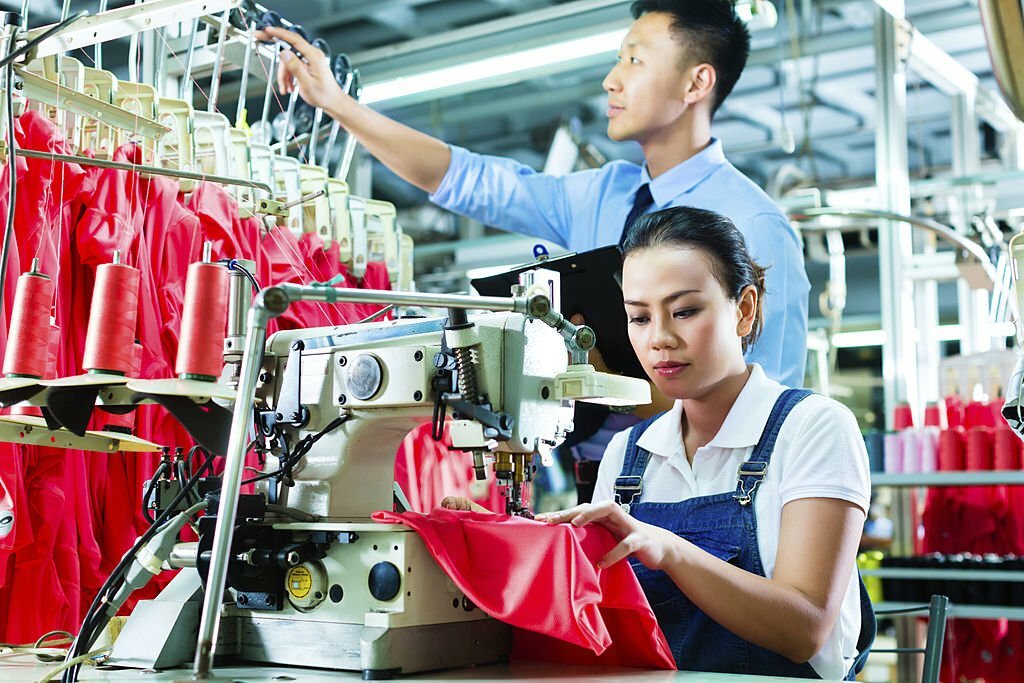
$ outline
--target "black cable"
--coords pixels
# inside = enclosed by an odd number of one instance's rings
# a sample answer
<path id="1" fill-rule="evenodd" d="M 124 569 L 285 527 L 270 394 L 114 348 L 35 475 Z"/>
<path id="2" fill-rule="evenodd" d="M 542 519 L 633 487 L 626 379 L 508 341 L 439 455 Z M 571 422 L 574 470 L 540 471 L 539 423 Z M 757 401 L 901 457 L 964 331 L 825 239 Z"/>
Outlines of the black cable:
<path id="1" fill-rule="evenodd" d="M 261 288 L 253 273 L 239 263 L 237 259 L 221 258 L 218 262 L 226 265 L 229 270 L 235 270 L 240 272 L 247 277 L 255 293 L 258 292 Z"/>
<path id="2" fill-rule="evenodd" d="M 155 494 L 155 487 L 159 478 L 169 466 L 167 462 L 162 460 L 155 471 L 149 482 L 148 486 L 145 490 L 147 494 L 143 497 L 142 504 L 142 516 L 152 525 L 156 519 L 151 513 L 148 505 Z"/>
<path id="3" fill-rule="evenodd" d="M 13 64 L 15 60 L 32 50 L 47 39 L 60 32 L 79 19 L 87 15 L 87 11 L 83 10 L 53 26 L 35 38 L 27 42 L 0 60 L 0 69 Z"/>
<path id="4" fill-rule="evenodd" d="M 283 460 L 281 468 L 276 471 L 262 474 L 242 481 L 242 485 L 250 484 L 267 479 L 287 474 L 312 447 L 318 441 L 328 433 L 342 425 L 350 418 L 350 414 L 344 414 L 333 420 L 319 432 L 314 435 L 309 435 L 300 440 L 294 451 Z"/>
<path id="5" fill-rule="evenodd" d="M 178 506 L 189 494 L 202 476 L 212 465 L 214 459 L 208 458 L 193 477 L 187 482 L 167 507 L 156 519 L 151 527 L 141 535 L 133 546 L 122 558 L 98 592 L 87 613 L 79 633 L 68 652 L 67 662 L 85 653 L 94 640 L 93 634 L 105 619 L 104 611 L 108 594 L 115 590 L 134 560 L 136 553 L 157 533 L 160 528 L 175 512 Z M 80 665 L 75 665 L 65 670 L 61 678 L 64 683 L 72 683 L 76 681 Z"/>
<path id="6" fill-rule="evenodd" d="M 17 183 L 17 168 L 15 152 L 15 144 L 13 102 L 13 82 L 14 76 L 13 63 L 9 62 L 5 68 L 6 86 L 5 102 L 7 110 L 7 149 L 9 181 L 8 208 L 2 248 L 0 252 L 0 307 L 2 304 L 4 289 L 6 285 L 10 246 L 12 242 L 15 217 L 15 210 Z M 12 27 L 12 32 L 9 38 L 9 46 L 14 47 L 17 31 L 17 27 Z"/>

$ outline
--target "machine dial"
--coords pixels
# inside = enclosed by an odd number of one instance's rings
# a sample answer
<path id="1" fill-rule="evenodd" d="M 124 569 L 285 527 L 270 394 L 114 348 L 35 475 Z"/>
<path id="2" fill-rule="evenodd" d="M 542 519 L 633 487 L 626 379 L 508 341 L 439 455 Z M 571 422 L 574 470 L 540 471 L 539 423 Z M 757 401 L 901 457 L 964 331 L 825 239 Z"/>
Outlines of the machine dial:
<path id="1" fill-rule="evenodd" d="M 383 382 L 383 366 L 378 358 L 370 354 L 360 354 L 353 359 L 349 365 L 347 380 L 348 389 L 351 396 L 358 400 L 368 400 L 374 397 L 379 391 Z"/>

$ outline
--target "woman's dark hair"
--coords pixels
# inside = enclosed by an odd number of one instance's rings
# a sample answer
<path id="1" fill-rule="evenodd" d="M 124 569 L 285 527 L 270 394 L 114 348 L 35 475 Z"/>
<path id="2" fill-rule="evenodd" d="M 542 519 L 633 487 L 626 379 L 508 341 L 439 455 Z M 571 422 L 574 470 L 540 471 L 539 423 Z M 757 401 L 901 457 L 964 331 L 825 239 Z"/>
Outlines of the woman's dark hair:
<path id="1" fill-rule="evenodd" d="M 738 300 L 746 287 L 754 286 L 758 296 L 754 323 L 750 332 L 743 340 L 744 353 L 755 343 L 763 328 L 763 304 L 765 292 L 764 268 L 757 264 L 749 254 L 742 235 L 729 218 L 715 212 L 691 207 L 679 206 L 642 215 L 632 225 L 622 245 L 623 259 L 638 251 L 662 246 L 701 251 L 708 258 L 712 273 L 732 300 Z"/>

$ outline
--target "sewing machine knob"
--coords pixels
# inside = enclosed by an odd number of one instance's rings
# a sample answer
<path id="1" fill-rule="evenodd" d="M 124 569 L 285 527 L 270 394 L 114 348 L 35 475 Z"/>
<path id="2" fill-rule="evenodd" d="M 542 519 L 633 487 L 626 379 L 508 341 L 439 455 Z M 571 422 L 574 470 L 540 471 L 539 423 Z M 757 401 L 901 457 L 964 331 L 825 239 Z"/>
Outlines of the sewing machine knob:
<path id="1" fill-rule="evenodd" d="M 368 585 L 372 596 L 379 601 L 386 602 L 394 599 L 399 593 L 401 589 L 401 574 L 398 568 L 390 562 L 379 562 L 372 567 L 369 574 Z"/>
<path id="2" fill-rule="evenodd" d="M 347 385 L 350 394 L 358 400 L 369 400 L 377 394 L 383 384 L 383 367 L 379 359 L 369 354 L 360 354 L 350 362 L 347 375 Z"/>

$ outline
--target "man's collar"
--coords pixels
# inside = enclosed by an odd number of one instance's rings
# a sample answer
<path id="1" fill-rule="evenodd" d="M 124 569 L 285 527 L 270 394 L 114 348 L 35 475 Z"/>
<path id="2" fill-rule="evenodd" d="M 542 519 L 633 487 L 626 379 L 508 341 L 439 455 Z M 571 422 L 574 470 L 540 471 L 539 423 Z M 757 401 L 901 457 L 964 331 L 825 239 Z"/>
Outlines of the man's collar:
<path id="1" fill-rule="evenodd" d="M 665 207 L 678 196 L 692 189 L 726 162 L 721 143 L 717 138 L 711 138 L 710 145 L 652 180 L 649 173 L 646 163 L 642 165 L 639 185 L 649 183 L 655 207 L 660 209 Z"/>

